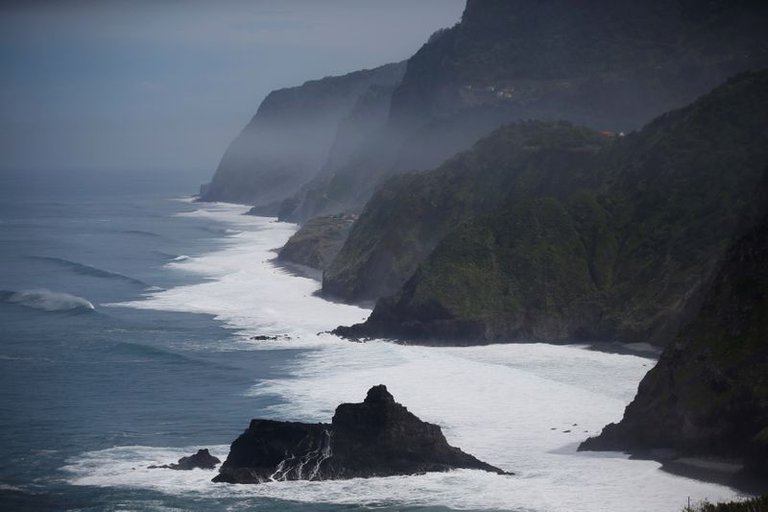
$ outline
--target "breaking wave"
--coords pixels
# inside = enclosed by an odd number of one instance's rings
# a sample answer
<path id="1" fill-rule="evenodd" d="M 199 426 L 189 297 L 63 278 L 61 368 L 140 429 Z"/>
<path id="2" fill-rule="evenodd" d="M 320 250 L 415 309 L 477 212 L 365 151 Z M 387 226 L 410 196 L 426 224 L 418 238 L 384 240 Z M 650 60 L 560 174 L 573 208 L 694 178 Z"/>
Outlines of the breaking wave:
<path id="1" fill-rule="evenodd" d="M 5 303 L 16 304 L 34 309 L 51 312 L 76 311 L 86 312 L 95 310 L 94 306 L 91 302 L 84 298 L 66 293 L 55 292 L 44 290 L 2 291 L 0 291 L 0 300 Z"/>
<path id="2" fill-rule="evenodd" d="M 67 268 L 78 274 L 94 277 L 120 280 L 132 283 L 144 287 L 148 287 L 148 285 L 142 281 L 123 274 L 102 269 L 89 265 L 80 263 L 62 258 L 41 256 L 30 256 L 33 259 L 50 262 Z"/>
<path id="3" fill-rule="evenodd" d="M 122 233 L 127 234 L 147 237 L 158 238 L 162 238 L 162 236 L 156 233 L 148 231 L 131 229 L 133 230 L 123 230 Z"/>

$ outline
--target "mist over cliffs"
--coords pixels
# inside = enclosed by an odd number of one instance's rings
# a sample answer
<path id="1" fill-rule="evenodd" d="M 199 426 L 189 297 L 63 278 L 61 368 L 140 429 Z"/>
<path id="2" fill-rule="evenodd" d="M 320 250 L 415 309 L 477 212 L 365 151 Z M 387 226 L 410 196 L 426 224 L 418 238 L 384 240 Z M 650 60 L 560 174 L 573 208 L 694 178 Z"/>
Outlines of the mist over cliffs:
<path id="1" fill-rule="evenodd" d="M 276 213 L 280 202 L 298 190 L 301 185 L 313 178 L 328 158 L 332 162 L 343 159 L 344 153 L 349 151 L 344 142 L 333 145 L 337 138 L 349 135 L 347 145 L 370 130 L 365 119 L 359 122 L 355 115 L 359 103 L 367 104 L 368 98 L 382 95 L 401 79 L 405 65 L 400 63 L 308 82 L 300 86 L 274 91 L 263 101 L 253 119 L 227 149 L 211 182 L 202 193 L 202 200 L 236 202 L 266 207 L 264 213 Z"/>
<path id="2" fill-rule="evenodd" d="M 408 60 L 406 70 L 396 66 L 311 82 L 302 87 L 274 92 L 226 154 L 204 198 L 270 205 L 289 197 L 279 208 L 280 219 L 303 222 L 318 214 L 358 212 L 383 179 L 400 171 L 431 169 L 506 122 L 529 119 L 566 120 L 599 130 L 624 131 L 635 129 L 667 110 L 685 105 L 738 71 L 768 65 L 768 44 L 762 34 L 768 10 L 761 2 L 737 2 L 599 1 L 577 6 L 564 0 L 531 3 L 499 0 L 469 0 L 460 23 L 433 34 L 421 49 Z M 275 206 L 261 212 L 275 214 Z"/>
<path id="3" fill-rule="evenodd" d="M 684 105 L 739 71 L 768 63 L 768 50 L 759 20 L 768 19 L 765 7 L 757 4 L 642 2 L 632 0 L 592 2 L 581 6 L 566 1 L 528 2 L 490 1 L 469 1 L 460 24 L 435 34 L 408 62 L 404 78 L 393 92 L 388 123 L 345 165 L 335 167 L 331 178 L 311 187 L 312 195 L 324 197 L 337 211 L 359 210 L 382 180 L 400 171 L 431 169 L 503 124 L 524 119 L 567 120 L 599 130 L 626 131 L 638 128 L 665 111 Z M 283 219 L 305 221 L 315 205 L 305 205 L 301 211 L 282 210 Z M 329 213 L 328 204 L 321 203 L 314 213 Z M 292 204 L 303 205 L 305 196 L 299 193 Z"/>

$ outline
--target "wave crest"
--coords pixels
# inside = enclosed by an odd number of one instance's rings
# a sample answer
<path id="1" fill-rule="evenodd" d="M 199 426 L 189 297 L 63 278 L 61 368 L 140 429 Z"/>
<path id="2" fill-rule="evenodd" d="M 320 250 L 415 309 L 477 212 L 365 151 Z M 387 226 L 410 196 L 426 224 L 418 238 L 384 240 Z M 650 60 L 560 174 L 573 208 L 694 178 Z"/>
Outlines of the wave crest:
<path id="1" fill-rule="evenodd" d="M 129 276 L 73 261 L 62 258 L 42 256 L 32 256 L 33 259 L 53 263 L 69 269 L 75 273 L 92 277 L 121 280 L 144 287 L 149 286 L 141 280 Z"/>
<path id="2" fill-rule="evenodd" d="M 66 293 L 55 292 L 44 290 L 7 291 L 0 293 L 3 302 L 20 305 L 31 308 L 50 312 L 73 311 L 92 311 L 96 309 L 91 302 L 84 298 Z"/>

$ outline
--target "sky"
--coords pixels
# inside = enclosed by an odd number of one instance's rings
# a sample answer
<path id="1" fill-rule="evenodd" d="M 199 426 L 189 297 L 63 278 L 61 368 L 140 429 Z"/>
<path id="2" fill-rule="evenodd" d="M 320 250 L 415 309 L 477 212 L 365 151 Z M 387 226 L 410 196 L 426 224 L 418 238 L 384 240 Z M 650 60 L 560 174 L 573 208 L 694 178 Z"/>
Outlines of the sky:
<path id="1" fill-rule="evenodd" d="M 0 171 L 84 169 L 123 172 L 140 169 L 214 171 L 227 145 L 247 123 L 269 91 L 329 75 L 341 74 L 409 58 L 437 29 L 458 23 L 465 0 L 254 0 L 227 1 L 177 0 L 51 1 L 27 0 L 0 4 Z"/>

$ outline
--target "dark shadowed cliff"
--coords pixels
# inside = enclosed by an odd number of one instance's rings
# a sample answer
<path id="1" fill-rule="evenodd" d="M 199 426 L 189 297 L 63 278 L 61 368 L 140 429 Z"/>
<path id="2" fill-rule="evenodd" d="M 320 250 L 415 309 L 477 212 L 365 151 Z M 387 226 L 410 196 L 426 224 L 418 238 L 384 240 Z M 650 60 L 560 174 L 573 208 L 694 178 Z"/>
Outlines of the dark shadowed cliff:
<path id="1" fill-rule="evenodd" d="M 768 335 L 768 208 L 764 208 L 763 216 L 756 225 L 734 243 L 721 265 L 697 315 L 667 346 L 657 364 L 640 383 L 637 396 L 627 408 L 621 423 L 608 425 L 600 435 L 583 443 L 579 449 L 601 450 L 648 451 L 654 449 L 672 449 L 683 455 L 708 455 L 743 458 L 749 471 L 768 477 Z M 768 205 L 768 179 L 760 191 L 764 204 Z"/>
<path id="2" fill-rule="evenodd" d="M 742 74 L 683 109 L 663 115 L 638 132 L 625 137 L 606 137 L 594 131 L 565 124 L 525 123 L 504 128 L 433 172 L 397 177 L 379 189 L 352 230 L 347 243 L 325 274 L 324 291 L 349 299 L 369 298 L 394 292 L 393 296 L 380 300 L 367 323 L 338 331 L 348 336 L 394 337 L 444 343 L 531 340 L 616 339 L 664 344 L 695 311 L 742 218 L 755 214 L 754 190 L 768 164 L 768 71 Z"/>
<path id="3" fill-rule="evenodd" d="M 323 179 L 309 185 L 281 207 L 282 219 L 302 221 L 316 214 L 360 209 L 378 184 L 387 177 L 398 172 L 433 168 L 502 124 L 522 119 L 567 120 L 599 130 L 626 131 L 638 128 L 661 113 L 685 105 L 736 72 L 768 65 L 768 40 L 764 35 L 768 8 L 763 2 L 673 2 L 666 0 L 602 0 L 578 3 L 562 0 L 527 2 L 516 0 L 469 0 L 459 25 L 437 32 L 408 62 L 404 78 L 392 95 L 388 122 L 343 162 L 328 169 Z"/>
<path id="4" fill-rule="evenodd" d="M 338 130 L 343 140 L 349 139 L 348 133 L 356 127 L 354 118 L 350 119 L 357 104 L 369 97 L 382 94 L 381 90 L 388 91 L 401 80 L 405 65 L 401 63 L 308 82 L 301 86 L 274 91 L 267 96 L 251 121 L 228 148 L 210 184 L 202 196 L 202 200 L 235 202 L 268 206 L 263 213 L 276 214 L 279 203 L 316 175 L 328 158 L 340 158 L 348 148 L 334 146 Z M 364 133 L 367 120 L 362 119 L 360 130 Z M 354 137 L 348 144 L 354 144 Z"/>

